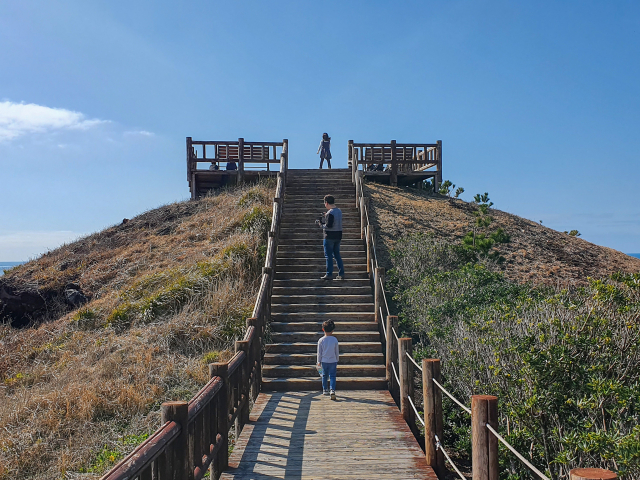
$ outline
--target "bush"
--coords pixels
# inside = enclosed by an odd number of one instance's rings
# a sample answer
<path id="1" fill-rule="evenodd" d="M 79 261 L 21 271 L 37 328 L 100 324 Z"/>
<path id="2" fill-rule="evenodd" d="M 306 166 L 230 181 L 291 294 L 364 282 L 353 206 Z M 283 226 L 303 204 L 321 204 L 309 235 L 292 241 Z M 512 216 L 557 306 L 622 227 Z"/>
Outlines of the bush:
<path id="1" fill-rule="evenodd" d="M 393 276 L 402 327 L 413 335 L 419 356 L 434 356 L 442 360 L 443 378 L 448 389 L 465 402 L 473 393 L 498 395 L 501 433 L 518 450 L 552 478 L 567 478 L 569 469 L 581 466 L 609 468 L 628 478 L 637 478 L 640 474 L 640 294 L 640 275 L 615 275 L 608 279 L 590 280 L 588 287 L 572 290 L 557 290 L 514 284 L 489 265 L 465 263 L 465 257 L 456 254 L 456 246 L 417 236 L 398 242 L 393 258 L 396 262 Z M 445 441 L 462 455 L 470 453 L 469 418 L 445 402 Z M 500 450 L 500 478 L 518 479 L 531 478 L 530 473 L 508 451 Z"/>

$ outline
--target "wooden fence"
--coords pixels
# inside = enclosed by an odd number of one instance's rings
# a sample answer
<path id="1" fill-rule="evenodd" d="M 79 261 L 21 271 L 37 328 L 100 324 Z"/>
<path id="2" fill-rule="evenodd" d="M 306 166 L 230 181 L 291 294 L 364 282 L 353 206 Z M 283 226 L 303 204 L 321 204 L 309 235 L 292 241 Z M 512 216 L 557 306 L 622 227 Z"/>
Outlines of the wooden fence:
<path id="1" fill-rule="evenodd" d="M 397 186 L 399 173 L 409 177 L 414 176 L 421 178 L 427 175 L 434 177 L 436 192 L 438 187 L 442 182 L 442 140 L 432 144 L 422 143 L 400 144 L 393 140 L 388 144 L 355 143 L 349 139 L 348 162 L 352 170 L 352 179 L 355 184 L 358 166 L 362 166 L 363 170 L 368 172 L 385 171 L 385 165 L 389 172 L 391 185 Z"/>
<path id="2" fill-rule="evenodd" d="M 268 172 L 272 174 L 276 173 L 271 168 L 271 164 L 280 164 L 282 153 L 288 151 L 288 140 L 284 138 L 283 142 L 246 142 L 242 137 L 235 141 L 209 141 L 193 140 L 192 137 L 187 137 L 187 177 L 192 195 L 192 199 L 197 197 L 199 184 L 210 179 L 211 176 L 233 176 L 236 183 L 244 182 L 245 176 Z M 236 170 L 227 170 L 227 163 L 235 164 Z M 289 157 L 285 154 L 285 161 Z M 288 169 L 288 165 L 284 166 Z"/>
<path id="3" fill-rule="evenodd" d="M 250 406 L 257 397 L 261 387 L 263 346 L 265 328 L 270 317 L 270 305 L 278 236 L 281 220 L 287 173 L 287 147 L 286 140 L 279 161 L 280 167 L 273 206 L 272 221 L 269 233 L 266 257 L 259 291 L 251 319 L 247 318 L 247 328 L 243 339 L 235 342 L 235 355 L 226 363 L 209 364 L 210 380 L 190 401 L 167 402 L 162 404 L 162 426 L 109 472 L 101 480 L 198 480 L 203 478 L 209 469 L 211 479 L 217 479 L 228 466 L 229 433 L 233 425 L 236 439 L 249 419 Z"/>
<path id="4" fill-rule="evenodd" d="M 376 251 L 376 241 L 374 227 L 371 222 L 370 201 L 364 194 L 364 175 L 362 170 L 356 170 L 353 176 L 356 187 L 356 204 L 361 216 L 361 237 L 365 243 L 367 254 L 367 270 L 374 289 L 375 316 L 384 346 L 386 373 L 389 390 L 399 406 L 403 417 L 419 443 L 423 444 L 427 464 L 431 466 L 440 479 L 446 474 L 445 457 L 461 479 L 466 480 L 448 456 L 442 444 L 443 434 L 443 424 L 442 393 L 446 395 L 471 416 L 472 456 L 472 480 L 498 480 L 498 442 L 502 443 L 541 480 L 550 480 L 503 439 L 498 432 L 498 400 L 495 396 L 475 395 L 470 398 L 471 408 L 467 407 L 444 388 L 440 373 L 441 367 L 439 359 L 422 359 L 421 365 L 413 359 L 412 339 L 400 336 L 397 316 L 391 314 L 386 298 L 384 286 L 385 269 L 379 266 Z M 595 468 L 579 468 L 570 471 L 570 480 L 606 480 L 618 478 L 614 472 Z M 414 386 L 422 384 L 422 391 L 416 391 Z"/>

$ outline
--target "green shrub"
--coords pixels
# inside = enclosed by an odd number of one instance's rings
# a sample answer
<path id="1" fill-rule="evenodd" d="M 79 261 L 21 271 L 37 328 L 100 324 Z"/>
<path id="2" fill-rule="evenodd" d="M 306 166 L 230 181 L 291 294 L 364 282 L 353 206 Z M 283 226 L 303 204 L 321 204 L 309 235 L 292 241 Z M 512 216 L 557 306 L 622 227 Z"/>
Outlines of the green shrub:
<path id="1" fill-rule="evenodd" d="M 569 469 L 581 466 L 610 468 L 626 478 L 637 478 L 640 474 L 640 311 L 640 274 L 631 275 L 617 274 L 608 279 L 591 280 L 587 287 L 570 290 L 557 290 L 515 284 L 486 266 L 466 262 L 454 245 L 446 245 L 424 235 L 398 241 L 394 254 L 393 287 L 404 333 L 414 336 L 416 357 L 434 356 L 442 360 L 443 381 L 453 394 L 467 404 L 472 394 L 493 394 L 499 398 L 499 429 L 512 445 L 552 478 L 567 478 Z M 445 399 L 445 442 L 464 456 L 470 452 L 469 418 Z M 517 479 L 531 478 L 530 473 L 505 450 L 500 450 L 500 478 Z"/>

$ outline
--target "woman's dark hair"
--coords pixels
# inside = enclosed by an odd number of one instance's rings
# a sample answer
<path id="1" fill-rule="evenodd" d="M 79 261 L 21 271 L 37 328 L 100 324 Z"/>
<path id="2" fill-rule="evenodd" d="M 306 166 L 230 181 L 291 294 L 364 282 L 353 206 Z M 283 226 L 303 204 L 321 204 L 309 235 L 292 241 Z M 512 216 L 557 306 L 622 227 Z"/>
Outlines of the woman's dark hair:
<path id="1" fill-rule="evenodd" d="M 328 136 L 328 133 L 324 132 L 326 133 L 323 133 L 323 140 L 331 140 L 331 137 Z"/>

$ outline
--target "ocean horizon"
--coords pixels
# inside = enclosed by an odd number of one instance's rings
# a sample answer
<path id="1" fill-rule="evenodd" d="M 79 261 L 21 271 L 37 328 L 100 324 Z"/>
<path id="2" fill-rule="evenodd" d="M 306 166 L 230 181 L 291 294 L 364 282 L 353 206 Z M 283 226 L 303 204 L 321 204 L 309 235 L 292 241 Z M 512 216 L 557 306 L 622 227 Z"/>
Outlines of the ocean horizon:
<path id="1" fill-rule="evenodd" d="M 20 265 L 27 262 L 23 261 L 17 262 L 12 262 L 0 261 L 0 276 L 4 275 L 4 271 L 12 268 L 19 265 Z"/>

